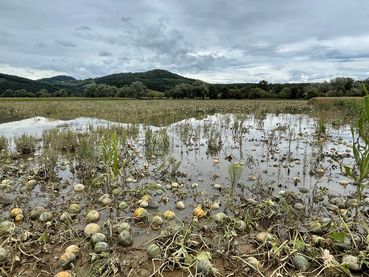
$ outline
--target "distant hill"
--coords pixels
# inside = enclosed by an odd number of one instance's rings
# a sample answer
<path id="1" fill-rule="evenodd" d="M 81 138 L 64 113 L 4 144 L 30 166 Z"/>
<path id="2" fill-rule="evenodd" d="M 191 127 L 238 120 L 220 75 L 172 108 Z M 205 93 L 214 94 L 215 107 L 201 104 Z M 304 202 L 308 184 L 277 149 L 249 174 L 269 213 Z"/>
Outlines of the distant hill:
<path id="1" fill-rule="evenodd" d="M 97 84 L 105 84 L 112 85 L 117 87 L 121 87 L 125 85 L 129 85 L 133 82 L 140 81 L 146 86 L 150 89 L 163 92 L 174 87 L 179 84 L 184 83 L 192 84 L 195 80 L 178 75 L 168 71 L 159 69 L 149 71 L 140 73 L 122 73 L 114 74 L 94 79 Z"/>
<path id="2" fill-rule="evenodd" d="M 63 75 L 60 75 L 52 77 L 48 78 L 45 78 L 37 80 L 38 81 L 52 84 L 57 83 L 73 81 L 77 81 L 74 77 Z"/>
<path id="3" fill-rule="evenodd" d="M 16 76 L 4 74 L 0 73 L 0 92 L 7 90 L 7 89 L 16 90 L 24 89 L 30 92 L 36 92 L 42 89 L 46 89 L 49 91 L 54 91 L 59 89 L 58 87 L 48 83 L 45 83 L 38 81 L 31 80 L 29 79 Z"/>
<path id="4" fill-rule="evenodd" d="M 122 73 L 114 74 L 93 79 L 79 80 L 75 79 L 74 77 L 62 75 L 36 80 L 32 80 L 15 76 L 3 74 L 0 73 L 0 93 L 8 89 L 15 90 L 24 89 L 31 92 L 36 92 L 42 89 L 46 89 L 50 92 L 53 92 L 63 88 L 74 95 L 81 95 L 85 86 L 93 83 L 100 84 L 105 84 L 118 87 L 118 88 L 132 83 L 136 81 L 140 81 L 150 89 L 153 90 L 163 92 L 174 87 L 178 84 L 183 83 L 192 84 L 195 80 L 178 75 L 165 70 L 156 69 L 150 71 L 138 73 Z"/>

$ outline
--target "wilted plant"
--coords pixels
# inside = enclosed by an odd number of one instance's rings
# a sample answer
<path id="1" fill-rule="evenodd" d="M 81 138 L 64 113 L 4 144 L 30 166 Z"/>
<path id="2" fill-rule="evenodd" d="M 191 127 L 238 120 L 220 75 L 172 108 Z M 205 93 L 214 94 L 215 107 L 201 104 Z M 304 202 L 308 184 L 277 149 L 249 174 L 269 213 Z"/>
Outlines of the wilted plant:
<path id="1" fill-rule="evenodd" d="M 22 154 L 30 154 L 35 152 L 36 148 L 37 141 L 36 140 L 34 137 L 29 135 L 23 134 L 23 135 L 15 139 L 16 151 Z"/>

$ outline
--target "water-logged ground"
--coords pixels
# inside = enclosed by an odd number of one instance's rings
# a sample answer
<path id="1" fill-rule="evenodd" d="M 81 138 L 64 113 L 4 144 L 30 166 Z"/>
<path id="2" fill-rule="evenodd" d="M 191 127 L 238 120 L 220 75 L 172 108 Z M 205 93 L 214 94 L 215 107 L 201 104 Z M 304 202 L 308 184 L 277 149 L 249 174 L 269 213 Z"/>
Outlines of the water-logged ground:
<path id="1" fill-rule="evenodd" d="M 181 221 L 192 221 L 192 210 L 201 203 L 212 216 L 212 203 L 220 204 L 219 212 L 224 210 L 225 202 L 229 200 L 230 179 L 229 166 L 234 163 L 241 164 L 242 174 L 235 189 L 242 199 L 256 199 L 256 203 L 263 200 L 257 191 L 269 191 L 276 197 L 283 195 L 283 191 L 293 191 L 299 196 L 297 201 L 305 206 L 305 212 L 312 215 L 323 210 L 323 214 L 329 214 L 318 200 L 314 202 L 316 195 L 324 197 L 324 204 L 338 196 L 344 199 L 354 192 L 355 187 L 343 176 L 338 165 L 337 156 L 347 164 L 352 164 L 353 160 L 351 131 L 348 125 L 334 126 L 326 125 L 316 118 L 302 114 L 267 114 L 262 118 L 251 115 L 225 114 L 215 114 L 199 119 L 191 118 L 174 123 L 168 126 L 156 127 L 140 124 L 132 125 L 85 117 L 64 121 L 38 117 L 0 124 L 0 135 L 8 139 L 10 153 L 15 151 L 14 139 L 24 134 L 39 138 L 38 149 L 34 155 L 20 157 L 6 161 L 8 168 L 0 171 L 0 181 L 11 180 L 11 185 L 2 185 L 0 221 L 8 218 L 9 209 L 16 206 L 22 208 L 26 214 L 33 208 L 40 205 L 52 211 L 57 219 L 66 210 L 71 203 L 77 203 L 82 207 L 81 215 L 72 224 L 77 231 L 82 231 L 86 223 L 83 217 L 90 209 L 97 209 L 102 213 L 98 224 L 105 227 L 105 233 L 109 233 L 107 221 L 114 223 L 124 220 L 132 224 L 135 237 L 133 248 L 142 248 L 143 244 L 160 233 L 157 229 L 152 230 L 147 226 L 143 227 L 132 220 L 134 211 L 139 205 L 140 193 L 137 192 L 148 184 L 161 184 L 153 189 L 146 189 L 157 204 L 150 214 L 161 214 L 168 210 L 173 210 Z M 79 133 L 87 134 L 99 128 L 129 128 L 136 129 L 137 135 L 129 138 L 121 148 L 129 148 L 132 154 L 133 168 L 128 175 L 119 177 L 110 189 L 104 185 L 98 186 L 81 179 L 77 173 L 78 158 L 60 154 L 55 168 L 59 179 L 51 181 L 45 181 L 37 177 L 43 154 L 43 134 L 56 128 L 63 131 L 70 130 Z M 171 178 L 165 175 L 159 169 L 170 156 L 180 163 L 177 174 Z M 148 143 L 147 138 L 149 128 L 157 135 L 162 131 L 169 143 L 159 148 L 154 148 L 160 141 Z M 112 200 L 107 209 L 97 199 L 106 192 Z M 77 193 L 73 190 L 74 185 L 83 182 L 86 186 L 85 192 Z M 25 230 L 32 228 L 33 223 L 26 218 L 21 225 Z M 176 209 L 176 204 L 180 199 L 185 205 L 184 210 Z M 128 205 L 127 209 L 119 209 L 118 205 L 123 199 Z M 120 189 L 127 187 L 136 192 L 127 194 Z M 37 180 L 33 185 L 27 185 L 29 180 Z M 238 213 L 233 210 L 234 217 Z M 225 211 L 231 215 L 232 211 Z"/>

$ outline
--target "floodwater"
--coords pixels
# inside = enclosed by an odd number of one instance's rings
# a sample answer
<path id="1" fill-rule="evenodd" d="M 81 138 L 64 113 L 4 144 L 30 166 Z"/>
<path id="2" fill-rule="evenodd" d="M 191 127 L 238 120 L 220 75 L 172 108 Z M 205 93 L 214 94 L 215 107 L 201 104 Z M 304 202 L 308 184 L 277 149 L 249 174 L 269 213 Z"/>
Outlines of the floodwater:
<path id="1" fill-rule="evenodd" d="M 228 169 L 230 162 L 240 162 L 244 164 L 240 183 L 246 187 L 260 183 L 268 186 L 275 191 L 304 187 L 310 189 L 317 185 L 328 187 L 331 193 L 345 194 L 353 188 L 349 186 L 345 189 L 337 184 L 343 178 L 337 165 L 329 156 L 334 153 L 347 156 L 346 162 L 350 162 L 352 154 L 350 146 L 352 140 L 349 126 L 342 126 L 338 127 L 326 126 L 326 140 L 319 139 L 316 133 L 318 124 L 317 119 L 304 115 L 281 114 L 277 115 L 268 114 L 262 119 L 258 119 L 251 115 L 217 114 L 200 119 L 186 119 L 162 128 L 166 129 L 170 142 L 168 154 L 181 161 L 180 171 L 186 174 L 186 179 L 188 183 L 195 182 L 208 189 L 215 183 L 228 184 Z M 43 131 L 54 128 L 71 129 L 80 132 L 86 132 L 97 127 L 118 126 L 125 127 L 129 124 L 116 123 L 94 118 L 78 118 L 70 121 L 54 120 L 41 117 L 36 117 L 24 120 L 0 124 L 0 134 L 10 139 L 25 134 L 41 137 Z M 135 145 L 141 154 L 137 156 L 144 161 L 145 143 L 145 128 L 152 128 L 155 132 L 159 127 L 139 125 L 139 135 Z M 209 148 L 209 141 L 213 138 L 217 147 Z M 71 175 L 64 172 L 62 176 L 70 179 Z M 317 171 L 325 174 L 314 174 Z M 69 180 L 75 182 L 79 180 Z"/>

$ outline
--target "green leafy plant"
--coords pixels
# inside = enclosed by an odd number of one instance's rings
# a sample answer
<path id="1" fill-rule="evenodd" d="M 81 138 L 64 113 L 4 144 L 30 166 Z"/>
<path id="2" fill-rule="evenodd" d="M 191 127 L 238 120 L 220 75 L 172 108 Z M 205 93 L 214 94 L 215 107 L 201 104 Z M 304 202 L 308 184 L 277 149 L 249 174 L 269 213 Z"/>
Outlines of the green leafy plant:
<path id="1" fill-rule="evenodd" d="M 365 108 L 364 113 L 360 114 L 360 116 L 357 122 L 357 130 L 351 127 L 351 131 L 353 139 L 353 144 L 352 144 L 355 163 L 354 167 L 350 167 L 346 165 L 344 166 L 346 174 L 351 177 L 354 182 L 356 189 L 357 204 L 355 208 L 355 214 L 356 220 L 359 216 L 363 190 L 369 186 L 369 121 L 369 93 L 365 85 L 363 83 L 363 88 L 365 92 L 364 100 Z"/>
<path id="2" fill-rule="evenodd" d="M 235 189 L 235 188 L 237 184 L 238 184 L 241 177 L 242 173 L 243 170 L 241 165 L 238 163 L 231 163 L 229 166 L 228 170 L 230 182 L 231 184 L 231 191 L 233 196 Z"/>
<path id="3" fill-rule="evenodd" d="M 123 167 L 123 163 L 120 167 L 118 151 L 119 149 L 119 141 L 116 132 L 113 132 L 110 138 L 105 137 L 102 141 L 101 146 L 102 146 L 103 156 L 107 172 L 111 173 L 114 179 L 121 175 L 121 168 Z"/>

